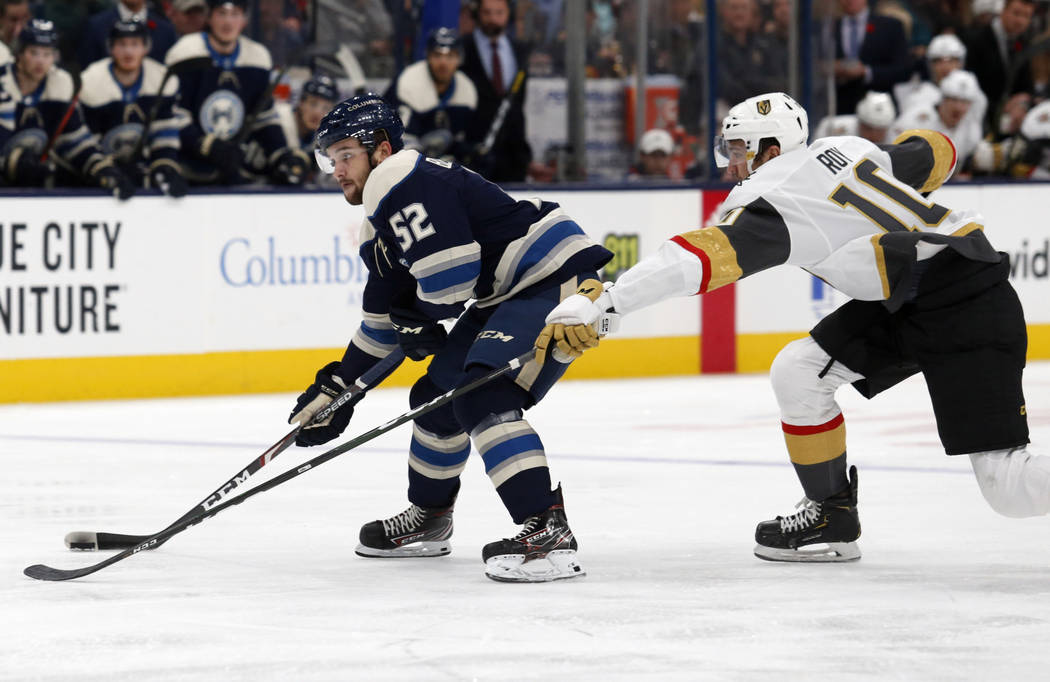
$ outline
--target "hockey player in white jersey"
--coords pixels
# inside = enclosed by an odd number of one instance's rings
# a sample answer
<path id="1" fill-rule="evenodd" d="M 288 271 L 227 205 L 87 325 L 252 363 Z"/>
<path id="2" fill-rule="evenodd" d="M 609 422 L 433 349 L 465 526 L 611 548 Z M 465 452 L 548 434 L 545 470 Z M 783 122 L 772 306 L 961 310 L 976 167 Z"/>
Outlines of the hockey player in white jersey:
<path id="1" fill-rule="evenodd" d="M 974 75 L 968 71 L 956 70 L 943 78 L 939 83 L 940 97 L 935 103 L 922 105 L 904 112 L 890 128 L 890 136 L 895 138 L 904 131 L 917 128 L 934 130 L 950 137 L 958 155 L 958 164 L 961 168 L 972 155 L 982 137 L 982 123 L 987 101 Z"/>
<path id="2" fill-rule="evenodd" d="M 844 420 L 834 395 L 847 382 L 868 398 L 921 371 L 927 382 L 942 443 L 948 455 L 969 455 L 983 495 L 996 512 L 1016 518 L 1050 512 L 1050 459 L 1027 451 L 1028 433 L 1021 382 L 1027 339 L 1021 305 L 1009 281 L 1009 260 L 988 243 L 978 213 L 946 207 L 925 198 L 950 175 L 957 159 L 950 139 L 930 130 L 907 130 L 892 145 L 878 146 L 856 137 L 824 138 L 807 147 L 807 113 L 787 95 L 774 93 L 753 97 L 732 108 L 723 124 L 725 161 L 740 184 L 730 193 L 718 224 L 675 236 L 604 289 L 591 281 L 552 311 L 536 343 L 539 358 L 551 350 L 565 358 L 597 345 L 596 324 L 612 313 L 626 314 L 670 297 L 704 293 L 782 263 L 801 267 L 853 298 L 819 323 L 807 338 L 790 343 L 777 356 L 770 372 L 787 448 L 807 498 L 801 511 L 757 525 L 755 555 L 777 561 L 845 561 L 859 558 L 856 468 L 847 466 Z"/>
<path id="3" fill-rule="evenodd" d="M 823 118 L 814 133 L 814 139 L 835 136 L 858 136 L 878 144 L 890 141 L 889 130 L 897 115 L 892 97 L 886 93 L 871 91 L 858 103 L 855 114 L 831 116 Z"/>

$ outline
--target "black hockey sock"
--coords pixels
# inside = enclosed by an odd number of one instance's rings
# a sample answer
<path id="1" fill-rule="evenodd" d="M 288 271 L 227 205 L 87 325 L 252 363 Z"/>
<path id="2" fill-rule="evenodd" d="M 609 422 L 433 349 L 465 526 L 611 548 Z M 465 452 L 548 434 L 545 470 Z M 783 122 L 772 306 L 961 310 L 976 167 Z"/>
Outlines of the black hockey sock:
<path id="1" fill-rule="evenodd" d="M 847 477 L 847 470 L 846 453 L 828 461 L 809 465 L 793 464 L 807 498 L 814 501 L 822 501 L 840 492 L 849 488 L 849 481 Z"/>
<path id="2" fill-rule="evenodd" d="M 511 516 L 516 524 L 523 524 L 527 517 L 541 513 L 556 503 L 557 499 L 555 492 L 551 490 L 551 482 L 548 467 L 534 467 L 517 473 L 498 487 L 497 491 Z"/>
<path id="3" fill-rule="evenodd" d="M 408 501 L 413 504 L 427 508 L 441 508 L 451 506 L 460 484 L 459 476 L 446 479 L 435 479 L 427 477 L 409 467 Z"/>

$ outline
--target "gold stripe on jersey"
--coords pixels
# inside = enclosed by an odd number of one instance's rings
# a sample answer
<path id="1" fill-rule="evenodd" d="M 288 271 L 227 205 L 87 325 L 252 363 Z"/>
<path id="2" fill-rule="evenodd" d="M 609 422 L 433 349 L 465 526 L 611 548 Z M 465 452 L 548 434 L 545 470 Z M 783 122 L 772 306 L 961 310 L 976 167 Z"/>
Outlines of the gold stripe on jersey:
<path id="1" fill-rule="evenodd" d="M 738 262 L 737 254 L 725 233 L 717 227 L 707 227 L 678 235 L 676 241 L 701 257 L 708 269 L 701 287 L 701 292 L 708 292 L 738 280 L 743 276 L 743 271 Z"/>
<path id="2" fill-rule="evenodd" d="M 884 250 L 880 242 L 882 235 L 878 234 L 871 237 L 871 241 L 874 252 L 875 263 L 877 272 L 881 283 L 883 296 L 884 299 L 890 299 L 890 288 L 886 266 Z"/>
<path id="3" fill-rule="evenodd" d="M 964 236 L 976 230 L 984 231 L 984 226 L 974 222 L 966 224 L 960 228 L 951 233 L 951 236 Z"/>
<path id="4" fill-rule="evenodd" d="M 930 146 L 934 159 L 934 163 L 924 183 L 917 191 L 923 193 L 932 192 L 940 187 L 947 179 L 955 165 L 956 157 L 956 151 L 953 145 L 946 136 L 936 131 L 925 129 L 911 129 L 903 132 L 894 140 L 893 144 L 900 144 L 913 137 L 921 138 Z"/>

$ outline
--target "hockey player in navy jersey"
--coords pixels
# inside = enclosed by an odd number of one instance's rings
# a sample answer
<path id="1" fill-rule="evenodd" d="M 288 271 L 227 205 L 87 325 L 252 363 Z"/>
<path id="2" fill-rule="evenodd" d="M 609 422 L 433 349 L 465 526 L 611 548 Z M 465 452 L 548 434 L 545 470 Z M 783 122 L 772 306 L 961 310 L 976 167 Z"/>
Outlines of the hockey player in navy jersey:
<path id="1" fill-rule="evenodd" d="M 74 102 L 74 83 L 70 74 L 54 65 L 57 53 L 58 36 L 51 21 L 33 19 L 19 33 L 15 48 L 15 61 L 0 67 L 0 169 L 7 184 L 23 187 L 39 187 L 53 182 L 97 185 L 111 191 L 121 199 L 128 199 L 134 192 L 133 185 L 100 148 L 90 130 L 84 123 L 80 106 Z"/>
<path id="2" fill-rule="evenodd" d="M 323 367 L 298 400 L 289 421 L 305 423 L 335 395 L 399 345 L 415 361 L 434 355 L 425 375 L 412 388 L 409 399 L 414 407 L 503 365 L 529 349 L 549 310 L 610 259 L 611 253 L 591 240 L 556 204 L 537 200 L 517 201 L 472 171 L 403 148 L 401 120 L 379 96 L 368 94 L 345 100 L 323 119 L 317 137 L 317 159 L 322 169 L 335 175 L 349 204 L 365 207 L 361 254 L 369 270 L 363 301 L 363 321 L 342 358 Z M 356 553 L 368 557 L 432 557 L 449 553 L 453 506 L 473 440 L 489 476 L 514 522 L 524 527 L 517 536 L 485 545 L 482 554 L 488 576 L 499 581 L 540 582 L 584 575 L 576 557 L 577 543 L 567 523 L 560 486 L 553 490 L 542 441 L 522 413 L 541 399 L 566 369 L 558 363 L 528 363 L 517 372 L 491 382 L 416 420 L 409 450 L 408 509 L 390 518 L 365 524 Z M 299 434 L 299 445 L 320 444 L 338 436 L 348 424 L 354 406 L 348 404 L 322 425 L 308 426 Z M 438 320 L 459 316 L 448 334 Z"/>
<path id="3" fill-rule="evenodd" d="M 310 169 L 307 175 L 307 181 L 313 183 L 322 179 L 332 180 L 330 175 L 318 173 L 316 162 L 312 157 L 315 135 L 322 119 L 335 105 L 340 99 L 335 81 L 329 76 L 322 74 L 316 74 L 304 83 L 294 107 L 286 103 L 278 103 L 276 106 L 288 146 L 295 146 L 309 154 L 310 160 Z M 335 186 L 334 181 L 318 183 L 330 187 Z"/>
<path id="4" fill-rule="evenodd" d="M 858 137 L 827 137 L 807 146 L 808 124 L 805 111 L 787 95 L 769 92 L 733 106 L 723 123 L 723 160 L 739 183 L 729 195 L 716 225 L 675 236 L 608 286 L 567 298 L 547 318 L 548 325 L 536 340 L 541 359 L 552 344 L 564 355 L 577 355 L 598 342 L 594 322 L 606 314 L 625 314 L 672 296 L 700 294 L 780 264 L 797 265 L 853 298 L 824 319 L 803 339 L 788 344 L 777 356 L 770 371 L 788 452 L 807 499 L 799 512 L 757 525 L 755 555 L 774 561 L 846 561 L 860 558 L 856 468 L 847 466 L 844 419 L 833 395 L 841 385 L 851 384 L 868 399 L 920 371 L 926 379 L 943 447 L 948 455 L 969 455 L 981 491 L 993 510 L 1014 518 L 1050 513 L 1050 458 L 1030 453 L 1022 380 L 1027 337 L 1021 304 L 1009 281 L 1008 256 L 993 249 L 977 212 L 949 208 L 925 198 L 950 176 L 958 159 L 950 138 L 930 130 L 906 130 L 890 145 L 878 145 Z"/>
<path id="5" fill-rule="evenodd" d="M 405 68 L 392 84 L 385 97 L 400 115 L 405 128 L 407 146 L 417 149 L 429 156 L 460 161 L 470 153 L 466 139 L 474 119 L 478 96 L 473 81 L 460 70 L 462 46 L 455 32 L 447 28 L 439 28 L 432 31 L 427 41 L 425 58 Z"/>
<path id="6" fill-rule="evenodd" d="M 178 77 L 170 76 L 164 86 L 164 93 L 159 92 L 166 70 L 162 64 L 148 57 L 150 37 L 144 22 L 118 20 L 111 26 L 108 42 L 110 57 L 95 62 L 83 71 L 81 103 L 87 125 L 100 138 L 103 151 L 113 157 L 124 173 L 138 184 L 155 187 L 174 197 L 184 196 L 188 190 L 179 162 L 179 125 L 174 116 L 173 108 L 175 95 L 178 89 Z M 148 143 L 139 142 L 151 113 L 155 107 L 158 114 L 149 122 Z M 140 149 L 146 158 L 133 158 Z"/>
<path id="7" fill-rule="evenodd" d="M 191 181 L 202 184 L 243 184 L 252 180 L 245 167 L 242 128 L 247 125 L 247 138 L 258 143 L 266 155 L 265 163 L 270 180 L 279 184 L 302 184 L 309 166 L 309 157 L 300 150 L 287 145 L 274 107 L 270 82 L 272 63 L 270 54 L 265 46 L 241 35 L 246 23 L 246 0 L 208 0 L 208 30 L 184 36 L 168 51 L 165 61 L 170 66 L 190 59 L 211 56 L 214 68 L 189 71 L 180 76 L 178 107 L 188 121 L 181 131 L 180 137 L 185 163 L 184 171 Z"/>

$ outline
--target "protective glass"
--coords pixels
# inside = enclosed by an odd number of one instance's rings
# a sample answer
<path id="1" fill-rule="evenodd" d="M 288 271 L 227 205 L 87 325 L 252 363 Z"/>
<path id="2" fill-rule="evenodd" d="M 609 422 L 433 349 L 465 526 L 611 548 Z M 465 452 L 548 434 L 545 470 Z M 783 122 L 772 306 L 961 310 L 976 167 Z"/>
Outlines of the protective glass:
<path id="1" fill-rule="evenodd" d="M 730 141 L 725 138 L 721 135 L 715 137 L 713 148 L 717 167 L 721 168 L 725 168 L 733 164 L 747 164 L 749 158 L 753 155 L 747 151 L 745 144 L 741 144 L 739 140 L 737 145 L 730 145 Z"/>
<path id="2" fill-rule="evenodd" d="M 354 157 L 368 152 L 366 148 L 347 149 L 345 148 L 337 151 L 330 157 L 328 150 L 315 146 L 314 151 L 314 156 L 318 166 L 322 172 L 329 174 L 333 174 L 336 166 L 339 162 L 349 163 Z"/>

